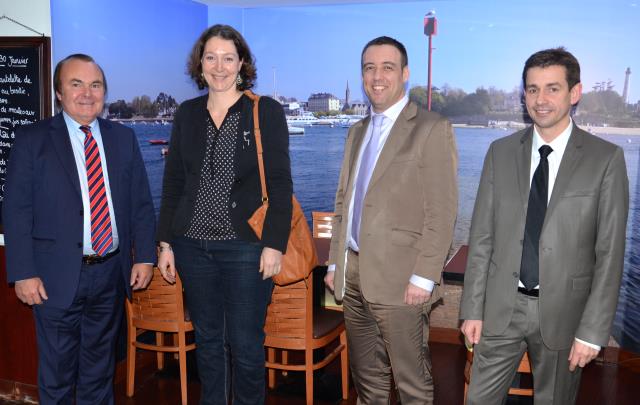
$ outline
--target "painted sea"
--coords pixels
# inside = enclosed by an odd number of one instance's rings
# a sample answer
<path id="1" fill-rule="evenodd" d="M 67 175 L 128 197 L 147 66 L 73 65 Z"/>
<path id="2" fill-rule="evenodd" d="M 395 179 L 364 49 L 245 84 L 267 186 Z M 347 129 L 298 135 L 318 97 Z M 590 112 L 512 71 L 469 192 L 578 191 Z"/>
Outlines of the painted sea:
<path id="1" fill-rule="evenodd" d="M 347 128 L 317 126 L 305 128 L 306 133 L 302 136 L 290 136 L 290 151 L 295 193 L 308 217 L 312 211 L 333 211 L 333 201 L 338 180 Z M 613 335 L 622 347 L 640 354 L 640 237 L 638 233 L 640 225 L 640 178 L 639 174 L 640 136 L 603 135 L 601 136 L 623 148 L 627 165 L 631 195 L 624 274 Z M 501 129 L 481 129 L 455 128 L 459 157 L 458 179 L 459 183 L 459 207 L 454 239 L 454 246 L 466 244 L 477 187 L 484 157 L 489 145 L 494 140 L 512 133 Z M 137 124 L 131 126 L 136 131 L 150 180 L 155 207 L 159 210 L 164 159 L 161 153 L 162 146 L 150 145 L 149 139 L 169 139 L 171 125 Z"/>

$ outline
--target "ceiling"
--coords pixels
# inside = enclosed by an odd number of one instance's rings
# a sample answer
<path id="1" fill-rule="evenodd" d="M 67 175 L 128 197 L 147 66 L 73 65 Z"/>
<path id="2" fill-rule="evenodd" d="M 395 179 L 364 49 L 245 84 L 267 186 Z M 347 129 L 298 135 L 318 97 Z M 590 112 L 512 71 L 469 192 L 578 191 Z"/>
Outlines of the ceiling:
<path id="1" fill-rule="evenodd" d="M 193 0 L 197 2 L 215 6 L 222 6 L 242 8 L 274 7 L 287 6 L 299 6 L 322 5 L 352 4 L 359 3 L 380 3 L 391 2 L 388 0 L 281 0 L 277 1 L 273 0 L 237 0 L 233 1 L 225 0 Z M 405 1 L 412 1 L 410 0 L 402 0 Z"/>

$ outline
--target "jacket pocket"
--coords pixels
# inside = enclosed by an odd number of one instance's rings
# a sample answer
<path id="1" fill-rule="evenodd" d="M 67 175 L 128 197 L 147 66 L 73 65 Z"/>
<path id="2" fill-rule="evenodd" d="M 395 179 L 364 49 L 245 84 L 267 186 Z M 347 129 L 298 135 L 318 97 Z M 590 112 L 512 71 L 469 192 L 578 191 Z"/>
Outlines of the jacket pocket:
<path id="1" fill-rule="evenodd" d="M 575 290 L 586 290 L 590 288 L 592 280 L 592 276 L 586 276 L 584 277 L 577 277 L 572 279 L 572 289 Z"/>
<path id="2" fill-rule="evenodd" d="M 415 247 L 418 242 L 422 236 L 421 233 L 408 230 L 396 229 L 392 229 L 391 236 L 391 244 L 398 246 L 404 246 Z"/>

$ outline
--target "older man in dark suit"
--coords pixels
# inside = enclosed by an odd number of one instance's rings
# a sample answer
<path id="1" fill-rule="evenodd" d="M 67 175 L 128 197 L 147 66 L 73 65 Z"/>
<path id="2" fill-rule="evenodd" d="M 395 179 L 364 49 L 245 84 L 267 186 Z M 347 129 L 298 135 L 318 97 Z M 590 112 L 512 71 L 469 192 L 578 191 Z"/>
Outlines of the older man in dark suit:
<path id="1" fill-rule="evenodd" d="M 487 153 L 476 200 L 470 234 L 470 245 L 461 306 L 462 332 L 475 347 L 472 375 L 467 404 L 502 404 L 523 353 L 527 349 L 532 364 L 536 404 L 571 404 L 575 402 L 582 369 L 607 343 L 616 307 L 623 265 L 628 204 L 628 183 L 623 150 L 578 128 L 570 117 L 571 109 L 581 98 L 580 67 L 574 56 L 562 48 L 536 52 L 525 63 L 523 78 L 526 106 L 535 125 L 494 142 Z"/>
<path id="2" fill-rule="evenodd" d="M 63 59 L 55 68 L 54 83 L 57 100 L 62 107 L 62 112 L 51 118 L 17 130 L 9 161 L 3 210 L 8 280 L 15 283 L 17 297 L 34 309 L 39 359 L 38 384 L 41 404 L 113 404 L 112 379 L 115 361 L 114 352 L 117 332 L 121 323 L 125 292 L 145 287 L 152 277 L 152 265 L 155 261 L 155 217 L 146 173 L 135 135 L 131 129 L 97 117 L 102 113 L 107 86 L 102 69 L 88 55 L 76 54 Z"/>

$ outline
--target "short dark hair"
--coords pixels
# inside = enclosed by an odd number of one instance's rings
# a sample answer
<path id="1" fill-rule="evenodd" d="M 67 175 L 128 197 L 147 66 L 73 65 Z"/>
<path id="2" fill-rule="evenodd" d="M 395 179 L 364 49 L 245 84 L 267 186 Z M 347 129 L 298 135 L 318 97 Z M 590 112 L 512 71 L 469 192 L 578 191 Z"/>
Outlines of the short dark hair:
<path id="1" fill-rule="evenodd" d="M 57 63 L 54 72 L 53 80 L 54 84 L 54 91 L 57 93 L 61 92 L 62 83 L 60 78 L 62 69 L 64 65 L 68 62 L 72 60 L 78 60 L 86 62 L 94 63 L 98 68 L 102 76 L 104 90 L 106 95 L 108 87 L 106 77 L 103 70 L 99 64 L 90 56 L 85 54 L 79 53 L 75 53 L 77 54 L 72 54 L 66 57 Z M 55 104 L 56 108 L 60 109 L 61 108 L 59 100 L 56 95 L 55 100 Z"/>
<path id="2" fill-rule="evenodd" d="M 361 68 L 363 68 L 364 60 L 364 55 L 367 49 L 372 46 L 386 45 L 390 45 L 396 48 L 400 52 L 401 56 L 401 67 L 403 68 L 408 65 L 408 57 L 407 52 L 405 47 L 402 43 L 395 39 L 387 36 L 380 36 L 368 42 L 364 47 L 361 54 Z"/>
<path id="3" fill-rule="evenodd" d="M 576 84 L 580 83 L 580 68 L 579 63 L 573 54 L 569 52 L 563 47 L 558 47 L 539 51 L 530 56 L 525 63 L 524 68 L 522 73 L 523 87 L 526 88 L 526 79 L 528 70 L 535 67 L 545 68 L 547 67 L 556 65 L 565 67 L 566 74 L 566 78 L 569 88 L 572 89 Z"/>
<path id="4" fill-rule="evenodd" d="M 238 31 L 229 25 L 219 24 L 210 27 L 202 33 L 195 43 L 188 58 L 187 67 L 187 72 L 201 90 L 209 86 L 202 76 L 202 59 L 205 45 L 208 40 L 214 37 L 218 37 L 233 42 L 237 51 L 239 57 L 243 62 L 239 73 L 243 82 L 235 87 L 240 91 L 246 90 L 252 88 L 257 77 L 257 71 L 254 58 L 246 41 Z"/>

